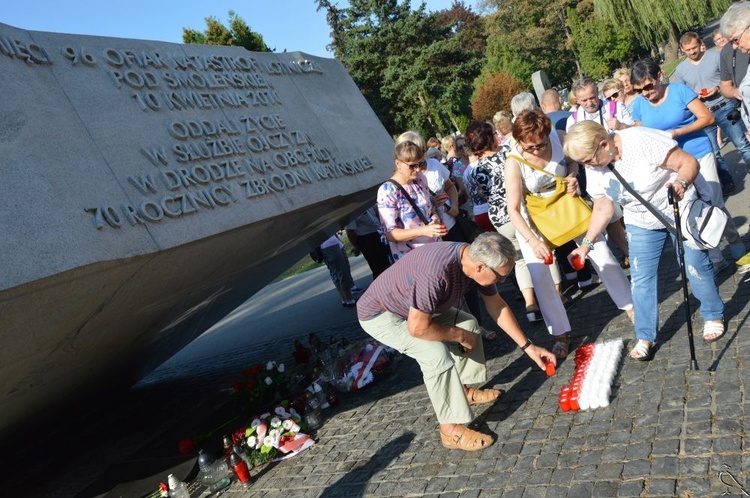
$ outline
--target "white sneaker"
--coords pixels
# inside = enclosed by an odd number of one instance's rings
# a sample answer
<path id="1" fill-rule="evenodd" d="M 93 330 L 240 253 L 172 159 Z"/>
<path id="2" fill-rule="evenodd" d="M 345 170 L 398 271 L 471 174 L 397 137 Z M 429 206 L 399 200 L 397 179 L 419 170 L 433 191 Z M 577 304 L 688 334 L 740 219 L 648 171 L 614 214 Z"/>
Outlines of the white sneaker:
<path id="1" fill-rule="evenodd" d="M 351 287 L 350 292 L 353 294 L 359 294 L 365 291 L 355 285 Z"/>

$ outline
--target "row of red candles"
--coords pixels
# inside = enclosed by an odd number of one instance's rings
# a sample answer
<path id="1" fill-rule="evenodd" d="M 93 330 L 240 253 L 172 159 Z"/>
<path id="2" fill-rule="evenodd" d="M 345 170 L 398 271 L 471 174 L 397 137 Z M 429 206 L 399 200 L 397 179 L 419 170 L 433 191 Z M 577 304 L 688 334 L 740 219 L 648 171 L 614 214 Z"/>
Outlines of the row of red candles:
<path id="1" fill-rule="evenodd" d="M 595 349 L 595 343 L 589 343 L 580 346 L 575 352 L 574 361 L 576 367 L 570 385 L 566 385 L 561 388 L 558 398 L 559 406 L 563 412 L 580 410 L 578 399 L 586 372 L 588 366 Z"/>

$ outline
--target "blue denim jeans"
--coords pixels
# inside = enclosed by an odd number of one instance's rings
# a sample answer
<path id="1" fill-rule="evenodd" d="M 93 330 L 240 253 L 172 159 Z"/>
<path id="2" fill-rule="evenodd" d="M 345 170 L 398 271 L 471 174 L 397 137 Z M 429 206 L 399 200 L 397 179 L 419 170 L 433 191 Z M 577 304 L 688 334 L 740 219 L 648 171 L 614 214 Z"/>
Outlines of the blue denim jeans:
<path id="1" fill-rule="evenodd" d="M 745 134 L 747 130 L 741 119 L 732 124 L 726 116 L 734 109 L 733 102 L 731 102 L 713 112 L 715 119 L 715 124 L 704 129 L 710 141 L 714 153 L 716 157 L 718 174 L 721 184 L 734 183 L 728 168 L 724 159 L 720 153 L 720 146 L 717 141 L 717 126 L 720 127 L 723 133 L 735 146 L 737 150 L 741 155 L 747 167 L 750 166 L 750 143 Z"/>
<path id="2" fill-rule="evenodd" d="M 658 315 L 659 302 L 657 292 L 659 272 L 658 271 L 661 254 L 668 237 L 675 243 L 675 238 L 666 229 L 650 230 L 626 224 L 626 229 L 629 246 L 632 296 L 635 314 L 635 326 L 636 338 L 654 343 L 656 338 L 659 320 Z M 686 269 L 692 292 L 700 302 L 700 313 L 705 321 L 719 320 L 723 318 L 724 305 L 721 299 L 715 282 L 712 264 L 709 260 L 707 251 L 694 248 L 683 243 Z"/>

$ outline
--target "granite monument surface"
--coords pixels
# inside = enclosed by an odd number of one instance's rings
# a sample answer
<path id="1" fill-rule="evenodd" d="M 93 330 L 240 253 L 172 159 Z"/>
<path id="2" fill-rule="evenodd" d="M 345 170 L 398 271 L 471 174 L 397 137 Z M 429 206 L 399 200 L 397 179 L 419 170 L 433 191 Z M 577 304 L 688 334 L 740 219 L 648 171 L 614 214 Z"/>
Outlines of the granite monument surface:
<path id="1" fill-rule="evenodd" d="M 107 384 L 133 382 L 215 323 L 373 201 L 376 187 L 391 173 L 393 142 L 339 61 L 299 53 L 253 53 L 237 47 L 192 45 L 28 31 L 0 24 L 0 265 L 0 438 L 50 407 L 73 403 L 76 397 Z"/>

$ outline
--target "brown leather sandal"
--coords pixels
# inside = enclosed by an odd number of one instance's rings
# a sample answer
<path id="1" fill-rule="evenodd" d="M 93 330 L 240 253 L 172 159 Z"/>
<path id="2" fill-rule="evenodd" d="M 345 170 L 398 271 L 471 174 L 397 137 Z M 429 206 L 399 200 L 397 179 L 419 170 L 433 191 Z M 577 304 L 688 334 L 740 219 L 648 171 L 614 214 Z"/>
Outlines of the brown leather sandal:
<path id="1" fill-rule="evenodd" d="M 495 401 L 497 399 L 503 394 L 501 390 L 488 388 L 488 389 L 467 388 L 466 395 L 468 401 L 470 405 L 474 405 L 483 404 Z"/>
<path id="2" fill-rule="evenodd" d="M 452 436 L 447 436 L 440 431 L 441 442 L 443 446 L 449 449 L 458 449 L 466 451 L 475 451 L 482 450 L 490 446 L 495 442 L 492 436 L 475 431 L 464 426 L 458 426 Z"/>

